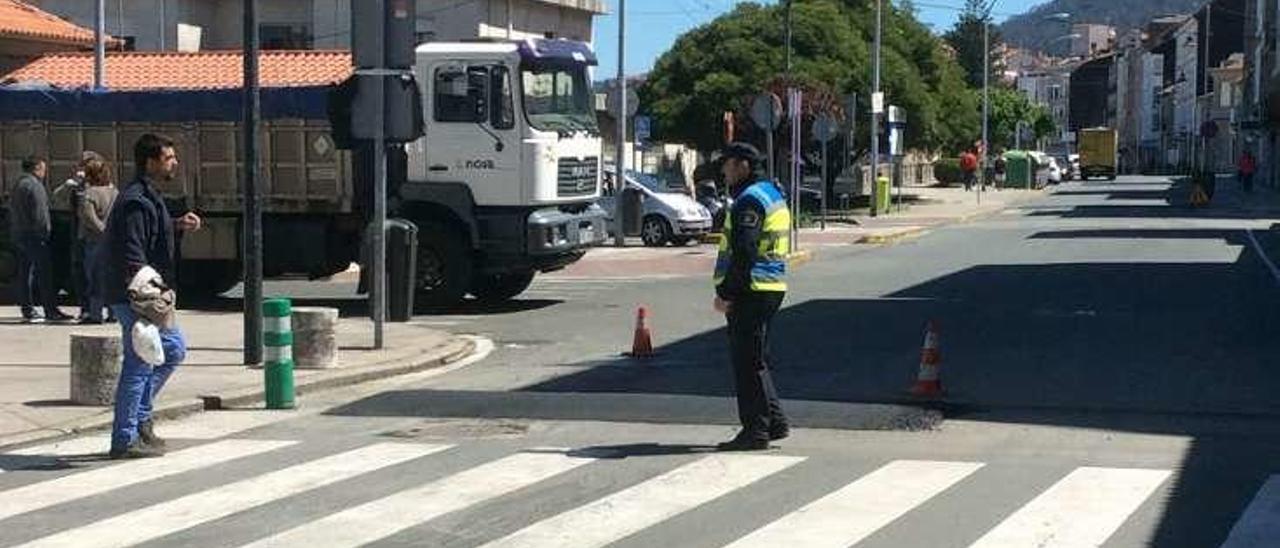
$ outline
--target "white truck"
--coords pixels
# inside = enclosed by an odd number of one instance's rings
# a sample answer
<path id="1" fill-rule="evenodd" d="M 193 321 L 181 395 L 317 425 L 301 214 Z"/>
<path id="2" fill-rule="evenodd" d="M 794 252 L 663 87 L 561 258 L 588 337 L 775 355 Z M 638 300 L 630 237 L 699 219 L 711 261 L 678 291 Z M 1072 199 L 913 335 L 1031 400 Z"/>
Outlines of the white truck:
<path id="1" fill-rule="evenodd" d="M 587 44 L 558 40 L 427 43 L 417 48 L 414 70 L 422 100 L 425 136 L 389 154 L 388 216 L 408 219 L 419 226 L 415 301 L 429 306 L 455 304 L 469 294 L 483 300 L 504 300 L 525 291 L 536 274 L 566 267 L 606 237 L 605 212 L 594 204 L 600 195 L 601 144 L 588 72 L 596 59 Z M 240 132 L 238 90 L 87 93 L 82 91 L 0 88 L 0 203 L 16 181 L 19 159 L 36 153 L 50 158 L 51 182 L 66 179 L 85 147 L 104 153 L 125 182 L 132 177 L 131 144 L 142 133 L 156 130 L 175 139 L 181 160 L 179 177 L 162 188 L 174 211 L 196 210 L 205 216 L 207 229 L 185 237 L 177 276 L 188 298 L 221 293 L 240 281 L 242 199 L 236 174 L 243 166 L 237 142 Z M 362 245 L 372 210 L 372 165 L 367 144 L 350 153 L 333 146 L 343 141 L 331 120 L 341 96 L 332 86 L 264 89 L 261 170 L 264 181 L 264 273 L 269 277 L 300 275 L 316 278 L 332 275 L 365 258 Z M 0 248 L 0 285 L 13 275 L 8 253 Z"/>

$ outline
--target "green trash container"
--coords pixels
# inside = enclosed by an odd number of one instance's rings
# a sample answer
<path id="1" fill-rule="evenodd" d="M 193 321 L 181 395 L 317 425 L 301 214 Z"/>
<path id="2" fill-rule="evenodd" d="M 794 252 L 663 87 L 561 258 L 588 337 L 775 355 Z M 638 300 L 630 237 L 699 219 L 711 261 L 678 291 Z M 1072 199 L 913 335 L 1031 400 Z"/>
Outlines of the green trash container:
<path id="1" fill-rule="evenodd" d="M 1034 159 L 1024 151 L 1009 151 L 1004 154 L 1005 164 L 1005 187 L 1010 188 L 1032 188 L 1034 182 L 1035 172 Z"/>
<path id="2" fill-rule="evenodd" d="M 877 195 L 877 212 L 882 213 L 888 213 L 890 209 L 892 193 L 890 179 L 884 176 L 880 176 L 876 181 Z"/>

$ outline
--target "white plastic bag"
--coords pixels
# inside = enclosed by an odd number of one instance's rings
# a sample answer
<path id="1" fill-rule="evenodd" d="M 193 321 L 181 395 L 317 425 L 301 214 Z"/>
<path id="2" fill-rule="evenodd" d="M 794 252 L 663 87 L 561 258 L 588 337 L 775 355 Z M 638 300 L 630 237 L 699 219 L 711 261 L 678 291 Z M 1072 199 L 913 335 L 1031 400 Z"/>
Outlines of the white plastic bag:
<path id="1" fill-rule="evenodd" d="M 160 333 L 157 326 L 145 320 L 140 319 L 133 324 L 131 337 L 133 348 L 136 354 L 147 364 L 154 367 L 164 363 L 164 353 Z"/>

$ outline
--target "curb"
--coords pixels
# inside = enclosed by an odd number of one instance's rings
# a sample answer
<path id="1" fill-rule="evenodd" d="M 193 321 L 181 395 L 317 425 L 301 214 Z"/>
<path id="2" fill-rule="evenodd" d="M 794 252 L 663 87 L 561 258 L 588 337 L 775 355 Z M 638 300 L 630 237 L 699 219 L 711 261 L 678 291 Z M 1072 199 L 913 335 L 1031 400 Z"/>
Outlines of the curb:
<path id="1" fill-rule="evenodd" d="M 708 233 L 703 235 L 699 239 L 700 243 L 706 244 L 719 245 L 723 237 L 723 233 Z"/>
<path id="2" fill-rule="evenodd" d="M 890 233 L 874 235 L 867 235 L 860 238 L 855 242 L 856 244 L 885 245 L 896 243 L 904 240 L 921 236 L 929 231 L 931 227 L 918 227 Z"/>
<path id="3" fill-rule="evenodd" d="M 393 360 L 379 362 L 342 374 L 300 382 L 294 387 L 299 396 L 307 392 L 316 392 L 388 378 L 445 366 L 463 360 L 475 352 L 477 344 L 472 339 L 455 335 L 443 343 L 424 350 L 420 354 L 435 355 L 423 360 L 404 362 Z M 0 438 L 0 448 L 5 448 L 61 438 L 92 431 L 104 430 L 111 427 L 112 420 L 111 416 L 96 416 L 56 426 Z M 257 387 L 232 390 L 222 394 L 203 394 L 198 398 L 213 397 L 220 399 L 223 407 L 240 407 L 259 404 L 264 401 L 263 388 Z M 200 400 L 169 403 L 153 409 L 153 416 L 160 420 L 171 420 L 205 411 L 205 403 Z"/>

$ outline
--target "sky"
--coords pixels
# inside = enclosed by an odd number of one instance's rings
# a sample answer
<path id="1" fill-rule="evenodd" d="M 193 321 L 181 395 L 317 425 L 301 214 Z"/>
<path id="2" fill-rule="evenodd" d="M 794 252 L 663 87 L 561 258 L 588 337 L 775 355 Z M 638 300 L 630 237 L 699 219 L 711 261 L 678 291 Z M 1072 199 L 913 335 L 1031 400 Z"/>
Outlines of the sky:
<path id="1" fill-rule="evenodd" d="M 627 48 L 626 71 L 629 75 L 647 72 L 659 56 L 667 50 L 680 35 L 731 10 L 738 0 L 631 0 L 627 6 Z M 595 72 L 595 79 L 613 78 L 617 73 L 617 60 L 618 20 L 616 14 L 618 0 L 606 0 L 611 13 L 595 18 L 595 48 L 601 62 Z M 964 0 L 917 0 L 916 4 L 921 19 L 938 33 L 944 32 L 953 24 L 965 2 Z M 998 0 L 995 16 L 998 22 L 1012 15 L 1022 13 L 1047 0 Z M 766 4 L 776 3 L 776 0 L 761 0 Z"/>

